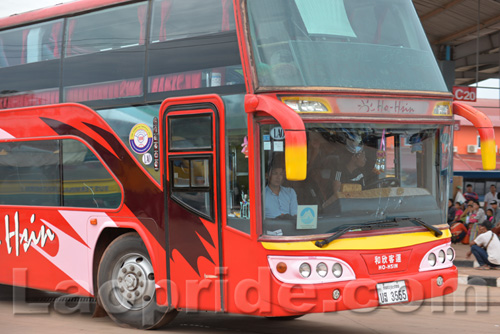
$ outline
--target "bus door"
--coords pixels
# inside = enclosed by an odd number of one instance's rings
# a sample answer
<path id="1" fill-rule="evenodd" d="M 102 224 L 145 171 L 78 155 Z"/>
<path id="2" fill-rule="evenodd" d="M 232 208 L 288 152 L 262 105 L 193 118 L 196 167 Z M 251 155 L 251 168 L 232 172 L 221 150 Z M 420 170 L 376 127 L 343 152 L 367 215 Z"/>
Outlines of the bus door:
<path id="1" fill-rule="evenodd" d="M 219 129 L 224 127 L 220 123 L 220 115 L 223 115 L 223 101 L 217 96 L 175 98 L 165 100 L 160 111 L 162 122 L 162 150 L 166 152 L 163 162 L 163 179 L 166 211 L 165 220 L 168 259 L 167 267 L 169 304 L 176 307 L 195 310 L 222 310 L 221 278 L 219 271 L 221 264 L 220 180 L 219 157 Z"/>

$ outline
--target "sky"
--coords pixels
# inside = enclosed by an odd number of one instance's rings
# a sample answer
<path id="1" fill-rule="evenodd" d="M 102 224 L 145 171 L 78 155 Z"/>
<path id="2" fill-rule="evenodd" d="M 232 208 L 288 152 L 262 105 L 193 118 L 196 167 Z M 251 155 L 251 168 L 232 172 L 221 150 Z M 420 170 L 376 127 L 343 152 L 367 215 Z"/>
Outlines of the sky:
<path id="1" fill-rule="evenodd" d="M 57 4 L 66 2 L 70 2 L 72 0 L 1 0 L 0 13 L 0 18 L 12 15 L 13 14 L 17 14 L 36 9 L 40 8 L 49 7 Z"/>
<path id="2" fill-rule="evenodd" d="M 490 79 L 479 82 L 477 86 L 480 87 L 489 87 L 487 88 L 478 88 L 477 91 L 477 98 L 482 99 L 482 98 L 489 99 L 499 99 L 500 97 L 500 89 L 499 91 L 500 84 L 499 79 Z M 476 83 L 469 86 L 476 87 Z"/>

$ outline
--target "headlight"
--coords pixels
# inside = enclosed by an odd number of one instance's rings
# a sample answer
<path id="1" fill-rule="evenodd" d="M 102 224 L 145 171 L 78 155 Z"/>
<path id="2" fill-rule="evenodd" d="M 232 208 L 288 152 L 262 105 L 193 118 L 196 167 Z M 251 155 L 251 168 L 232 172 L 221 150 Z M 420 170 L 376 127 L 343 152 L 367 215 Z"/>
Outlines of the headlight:
<path id="1" fill-rule="evenodd" d="M 449 102 L 438 102 L 434 108 L 433 113 L 434 116 L 448 116 L 452 114 Z"/>
<path id="2" fill-rule="evenodd" d="M 332 272 L 335 277 L 339 278 L 342 274 L 343 272 L 342 265 L 338 263 L 335 263 L 332 268 Z"/>
<path id="3" fill-rule="evenodd" d="M 302 277 L 306 278 L 310 276 L 311 272 L 311 268 L 309 264 L 307 263 L 302 263 L 299 268 L 299 271 Z"/>
<path id="4" fill-rule="evenodd" d="M 297 112 L 319 112 L 324 113 L 331 112 L 331 109 L 326 99 L 315 97 L 283 97 L 282 100 L 286 105 L 292 109 Z"/>
<path id="5" fill-rule="evenodd" d="M 430 253 L 428 256 L 428 262 L 430 266 L 435 266 L 436 262 L 437 262 L 436 255 L 434 253 Z"/>
<path id="6" fill-rule="evenodd" d="M 454 255 L 454 252 L 453 247 L 452 249 L 451 247 L 447 249 L 447 258 L 449 261 L 453 261 L 455 253 Z"/>
<path id="7" fill-rule="evenodd" d="M 316 268 L 316 272 L 317 272 L 319 276 L 324 277 L 327 275 L 328 271 L 327 265 L 325 263 L 321 262 L 317 264 Z"/>
<path id="8" fill-rule="evenodd" d="M 446 255 L 444 251 L 445 250 L 440 250 L 438 254 L 438 259 L 440 263 L 444 263 L 446 259 Z"/>

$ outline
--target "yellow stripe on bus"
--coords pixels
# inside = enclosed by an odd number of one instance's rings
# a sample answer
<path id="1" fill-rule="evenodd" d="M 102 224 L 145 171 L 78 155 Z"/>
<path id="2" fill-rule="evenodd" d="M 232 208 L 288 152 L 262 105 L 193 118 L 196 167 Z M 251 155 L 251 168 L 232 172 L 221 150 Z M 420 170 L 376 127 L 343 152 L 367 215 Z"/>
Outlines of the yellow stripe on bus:
<path id="1" fill-rule="evenodd" d="M 262 242 L 263 247 L 268 250 L 290 251 L 307 250 L 319 251 L 330 250 L 376 250 L 406 247 L 442 239 L 450 238 L 451 236 L 449 229 L 445 229 L 440 237 L 436 237 L 433 232 L 420 232 L 400 234 L 395 234 L 355 238 L 345 238 L 335 240 L 328 245 L 322 248 L 315 246 L 315 241 L 283 242 Z"/>

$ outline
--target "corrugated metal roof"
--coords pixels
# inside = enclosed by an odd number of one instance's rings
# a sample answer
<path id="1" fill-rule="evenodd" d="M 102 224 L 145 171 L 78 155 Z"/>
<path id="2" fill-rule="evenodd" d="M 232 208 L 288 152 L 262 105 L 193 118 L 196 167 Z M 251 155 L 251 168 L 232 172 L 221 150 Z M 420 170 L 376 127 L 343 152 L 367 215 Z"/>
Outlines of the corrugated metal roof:
<path id="1" fill-rule="evenodd" d="M 500 55 L 498 51 L 500 44 L 500 0 L 412 0 L 438 60 L 451 60 L 455 62 L 455 85 L 466 85 L 476 82 L 476 78 L 480 80 L 499 77 L 499 71 Z M 446 59 L 446 47 L 449 48 L 451 59 Z"/>

